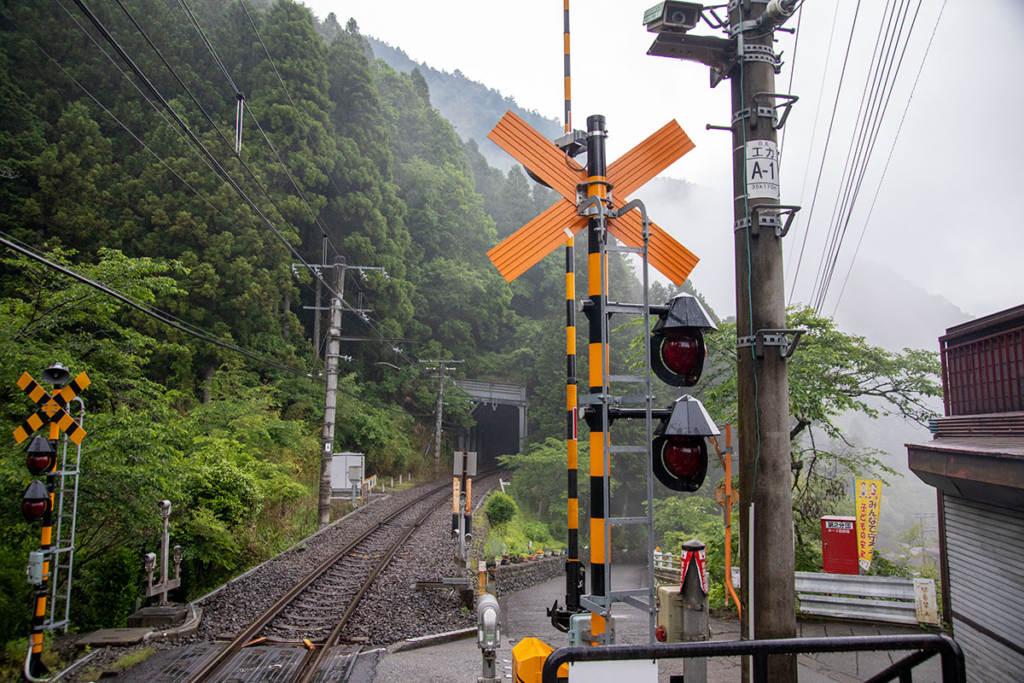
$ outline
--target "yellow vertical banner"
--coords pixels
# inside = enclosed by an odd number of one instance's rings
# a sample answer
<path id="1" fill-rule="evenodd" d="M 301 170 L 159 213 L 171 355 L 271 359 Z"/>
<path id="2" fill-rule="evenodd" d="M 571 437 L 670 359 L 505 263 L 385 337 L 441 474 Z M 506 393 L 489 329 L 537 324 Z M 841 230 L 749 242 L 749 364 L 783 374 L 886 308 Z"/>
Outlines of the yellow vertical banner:
<path id="1" fill-rule="evenodd" d="M 882 482 L 878 480 L 866 479 L 855 479 L 856 518 L 857 526 L 858 558 L 861 571 L 865 572 L 869 569 L 872 561 L 875 542 L 877 536 L 879 517 Z"/>

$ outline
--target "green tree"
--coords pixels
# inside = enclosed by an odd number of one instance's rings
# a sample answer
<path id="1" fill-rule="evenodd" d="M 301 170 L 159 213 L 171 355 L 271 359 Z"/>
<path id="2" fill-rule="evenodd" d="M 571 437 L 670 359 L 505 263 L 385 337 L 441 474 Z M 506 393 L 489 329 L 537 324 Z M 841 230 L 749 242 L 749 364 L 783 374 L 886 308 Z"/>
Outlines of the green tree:
<path id="1" fill-rule="evenodd" d="M 826 514 L 835 514 L 836 506 L 848 497 L 846 482 L 849 474 L 891 476 L 897 474 L 881 460 L 881 452 L 867 445 L 857 445 L 844 434 L 840 418 L 851 413 L 873 418 L 898 416 L 924 425 L 934 415 L 928 400 L 941 395 L 937 353 L 908 349 L 894 353 L 872 345 L 862 337 L 840 331 L 832 319 L 818 315 L 811 308 L 801 307 L 788 310 L 787 327 L 807 330 L 789 364 L 790 401 L 794 514 L 796 521 L 798 567 L 817 569 L 821 560 L 816 531 L 819 517 Z M 734 323 L 724 323 L 717 332 L 708 336 L 709 366 L 694 392 L 717 421 L 736 423 L 736 367 L 733 358 L 736 331 Z"/>

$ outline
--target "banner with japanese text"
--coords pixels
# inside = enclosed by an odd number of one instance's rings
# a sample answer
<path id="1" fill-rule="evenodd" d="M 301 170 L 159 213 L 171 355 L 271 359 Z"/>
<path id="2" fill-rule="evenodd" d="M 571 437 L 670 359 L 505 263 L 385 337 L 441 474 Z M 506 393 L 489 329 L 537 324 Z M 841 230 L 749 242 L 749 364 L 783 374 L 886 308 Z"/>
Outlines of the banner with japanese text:
<path id="1" fill-rule="evenodd" d="M 878 529 L 882 482 L 879 480 L 855 479 L 855 493 L 858 549 L 858 559 L 862 573 L 870 568 Z"/>

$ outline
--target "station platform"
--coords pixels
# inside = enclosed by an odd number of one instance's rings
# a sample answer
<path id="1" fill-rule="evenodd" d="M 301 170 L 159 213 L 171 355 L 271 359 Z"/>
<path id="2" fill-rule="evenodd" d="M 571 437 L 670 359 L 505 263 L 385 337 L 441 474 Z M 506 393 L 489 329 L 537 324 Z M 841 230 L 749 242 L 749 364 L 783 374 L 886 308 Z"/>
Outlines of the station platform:
<path id="1" fill-rule="evenodd" d="M 369 661 L 359 664 L 352 679 L 367 683 L 406 683 L 411 680 L 423 683 L 475 683 L 481 671 L 481 656 L 474 638 L 403 651 L 382 650 L 364 655 Z M 512 647 L 523 638 L 535 636 L 556 649 L 567 644 L 567 636 L 552 627 L 544 611 L 557 600 L 564 600 L 564 578 L 560 577 L 539 585 L 500 598 L 503 619 L 502 646 L 498 654 L 498 672 L 506 682 L 511 680 Z M 899 657 L 896 653 L 869 652 L 865 653 L 842 653 L 798 656 L 800 683 L 849 683 L 864 681 L 893 663 Z M 922 630 L 916 628 L 843 622 L 798 622 L 798 636 L 803 637 L 904 634 L 919 634 Z M 646 643 L 648 638 L 648 615 L 621 602 L 612 608 L 617 620 L 618 642 L 628 644 Z M 739 683 L 741 679 L 740 657 L 708 659 L 708 683 Z M 615 566 L 613 581 L 615 589 L 637 588 L 646 583 L 646 567 Z M 739 619 L 712 616 L 710 626 L 713 640 L 739 639 Z M 941 681 L 939 662 L 934 658 L 914 670 L 914 683 Z M 661 660 L 659 668 L 659 683 L 669 683 L 669 676 L 683 674 L 683 660 Z"/>

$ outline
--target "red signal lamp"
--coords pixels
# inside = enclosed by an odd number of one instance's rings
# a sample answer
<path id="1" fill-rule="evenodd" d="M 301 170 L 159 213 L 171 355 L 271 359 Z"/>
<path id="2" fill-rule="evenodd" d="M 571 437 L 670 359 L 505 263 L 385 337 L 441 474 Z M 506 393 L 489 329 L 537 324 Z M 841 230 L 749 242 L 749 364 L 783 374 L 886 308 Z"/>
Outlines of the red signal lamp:
<path id="1" fill-rule="evenodd" d="M 672 490 L 692 492 L 698 490 L 703 483 L 707 470 L 707 448 L 703 437 L 685 436 L 661 436 L 654 439 L 653 446 L 653 471 L 658 480 Z"/>
<path id="2" fill-rule="evenodd" d="M 40 480 L 34 480 L 27 488 L 23 496 L 22 507 L 22 513 L 27 522 L 33 522 L 37 521 L 50 511 L 52 506 L 50 494 L 45 485 Z"/>
<path id="3" fill-rule="evenodd" d="M 677 491 L 692 492 L 698 490 L 703 483 L 707 473 L 708 455 L 705 437 L 717 435 L 719 431 L 699 400 L 689 396 L 683 396 L 674 403 L 669 416 L 663 419 L 655 431 L 656 436 L 652 443 L 652 469 L 657 479 L 668 488 Z"/>
<path id="4" fill-rule="evenodd" d="M 667 642 L 667 628 L 663 625 L 658 625 L 655 630 L 655 636 L 658 642 Z"/>
<path id="5" fill-rule="evenodd" d="M 650 337 L 651 367 L 654 374 L 669 385 L 680 387 L 693 386 L 700 380 L 707 352 L 703 336 L 704 330 L 717 328 L 699 301 L 692 295 L 683 293 L 676 296 L 662 309 Z"/>
<path id="6" fill-rule="evenodd" d="M 41 476 L 53 471 L 56 460 L 56 453 L 54 448 L 50 441 L 44 437 L 37 435 L 32 440 L 26 450 L 26 467 L 33 476 Z"/>

